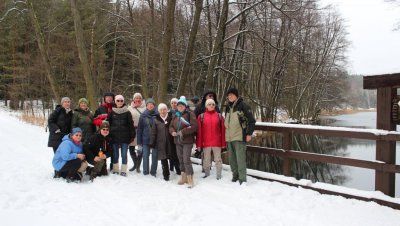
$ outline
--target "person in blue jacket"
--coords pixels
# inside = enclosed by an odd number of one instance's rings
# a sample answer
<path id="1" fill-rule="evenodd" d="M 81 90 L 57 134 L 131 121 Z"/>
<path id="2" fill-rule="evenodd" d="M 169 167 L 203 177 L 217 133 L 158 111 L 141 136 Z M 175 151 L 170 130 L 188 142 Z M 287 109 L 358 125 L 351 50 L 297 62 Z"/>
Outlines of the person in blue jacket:
<path id="1" fill-rule="evenodd" d="M 69 182 L 76 181 L 76 180 L 80 181 L 88 165 L 85 159 L 85 155 L 83 154 L 81 141 L 82 137 L 82 130 L 78 127 L 73 128 L 71 133 L 64 136 L 61 143 L 56 151 L 52 161 L 52 165 L 59 176 L 65 178 Z"/>
<path id="2" fill-rule="evenodd" d="M 155 108 L 155 103 L 154 99 L 150 98 L 146 100 L 146 109 L 141 115 L 139 119 L 138 127 L 137 132 L 137 143 L 139 147 L 139 150 L 142 150 L 143 162 L 143 174 L 148 176 L 149 172 L 149 163 L 150 151 L 152 156 L 152 161 L 150 171 L 151 176 L 156 176 L 157 167 L 158 163 L 158 152 L 154 144 L 151 144 L 150 141 L 152 128 L 154 127 L 155 119 L 158 114 Z"/>

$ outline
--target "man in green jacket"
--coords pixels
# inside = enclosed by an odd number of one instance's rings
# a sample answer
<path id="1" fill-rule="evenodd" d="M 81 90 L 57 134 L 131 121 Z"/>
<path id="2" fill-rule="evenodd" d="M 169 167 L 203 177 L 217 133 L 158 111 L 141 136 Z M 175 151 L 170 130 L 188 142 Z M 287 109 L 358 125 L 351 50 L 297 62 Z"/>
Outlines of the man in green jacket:
<path id="1" fill-rule="evenodd" d="M 246 142 L 251 141 L 253 132 L 255 127 L 255 119 L 253 115 L 249 106 L 245 103 L 241 97 L 239 97 L 239 91 L 235 88 L 230 88 L 227 93 L 228 104 L 227 104 L 225 112 L 226 113 L 225 118 L 226 137 L 227 147 L 229 154 L 229 161 L 233 176 L 232 182 L 236 182 L 239 180 L 239 184 L 246 183 Z"/>

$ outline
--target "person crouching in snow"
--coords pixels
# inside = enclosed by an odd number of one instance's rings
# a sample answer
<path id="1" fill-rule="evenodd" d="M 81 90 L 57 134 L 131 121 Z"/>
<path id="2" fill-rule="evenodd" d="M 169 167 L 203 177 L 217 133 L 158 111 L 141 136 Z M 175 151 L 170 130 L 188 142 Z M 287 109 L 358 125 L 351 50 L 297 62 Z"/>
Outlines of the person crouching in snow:
<path id="1" fill-rule="evenodd" d="M 99 128 L 99 131 L 93 135 L 89 137 L 84 147 L 84 151 L 87 160 L 90 164 L 94 166 L 91 170 L 90 175 L 90 180 L 92 181 L 98 176 L 104 176 L 108 175 L 107 169 L 106 158 L 113 156 L 112 141 L 109 135 L 110 124 L 106 121 L 103 121 Z"/>
<path id="2" fill-rule="evenodd" d="M 62 142 L 56 151 L 52 161 L 52 165 L 57 172 L 59 176 L 67 179 L 67 182 L 77 181 L 81 181 L 85 171 L 88 165 L 85 160 L 85 156 L 82 152 L 82 145 L 81 141 L 82 137 L 82 130 L 78 127 L 73 128 L 71 133 L 63 137 Z"/>
<path id="3" fill-rule="evenodd" d="M 112 170 L 113 174 L 119 174 L 119 172 L 121 176 L 127 176 L 127 159 L 128 145 L 134 140 L 136 133 L 133 125 L 132 116 L 130 112 L 124 102 L 124 97 L 121 95 L 115 95 L 115 104 L 112 109 L 108 116 L 107 120 L 110 124 L 110 135 L 113 141 L 113 168 Z M 121 174 L 119 167 L 119 150 L 121 147 L 121 159 L 122 157 Z"/>
<path id="4" fill-rule="evenodd" d="M 169 130 L 170 134 L 174 137 L 174 141 L 176 148 L 180 164 L 181 173 L 181 177 L 178 183 L 179 185 L 183 185 L 183 184 L 188 182 L 189 188 L 193 187 L 193 169 L 190 157 L 193 145 L 195 141 L 195 137 L 197 129 L 197 122 L 196 117 L 188 108 L 187 102 L 185 97 L 181 96 L 177 104 L 177 110 L 173 119 L 170 125 Z"/>
<path id="5" fill-rule="evenodd" d="M 216 165 L 217 171 L 216 179 L 218 180 L 221 179 L 222 166 L 221 149 L 226 147 L 225 134 L 224 119 L 220 113 L 216 112 L 215 107 L 215 101 L 212 99 L 208 99 L 205 104 L 206 106 L 206 112 L 199 115 L 197 120 L 198 124 L 197 138 L 197 142 L 196 147 L 203 150 L 204 155 L 203 168 L 205 174 L 204 179 L 210 175 L 211 151 L 214 155 L 214 160 Z"/>

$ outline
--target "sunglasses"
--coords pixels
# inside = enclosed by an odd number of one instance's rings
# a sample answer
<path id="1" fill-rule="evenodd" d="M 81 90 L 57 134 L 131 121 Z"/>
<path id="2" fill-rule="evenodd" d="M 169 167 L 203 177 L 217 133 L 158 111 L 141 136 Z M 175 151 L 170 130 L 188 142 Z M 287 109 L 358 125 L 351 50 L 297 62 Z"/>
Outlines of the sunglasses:
<path id="1" fill-rule="evenodd" d="M 116 100 L 116 102 L 125 102 L 122 100 Z"/>
<path id="2" fill-rule="evenodd" d="M 103 129 L 100 130 L 104 131 L 109 131 L 109 129 L 103 128 Z"/>

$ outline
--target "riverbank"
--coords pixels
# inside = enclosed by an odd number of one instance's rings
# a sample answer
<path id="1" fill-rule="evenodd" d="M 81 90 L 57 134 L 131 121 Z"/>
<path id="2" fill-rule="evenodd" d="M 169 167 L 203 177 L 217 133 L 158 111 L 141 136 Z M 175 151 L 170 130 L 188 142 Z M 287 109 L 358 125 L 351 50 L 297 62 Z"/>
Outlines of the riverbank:
<path id="1" fill-rule="evenodd" d="M 348 108 L 344 109 L 334 109 L 329 111 L 327 110 L 322 110 L 321 112 L 321 116 L 333 116 L 349 114 L 353 114 L 361 112 L 376 112 L 376 108 L 371 108 L 367 109 L 361 108 Z"/>

